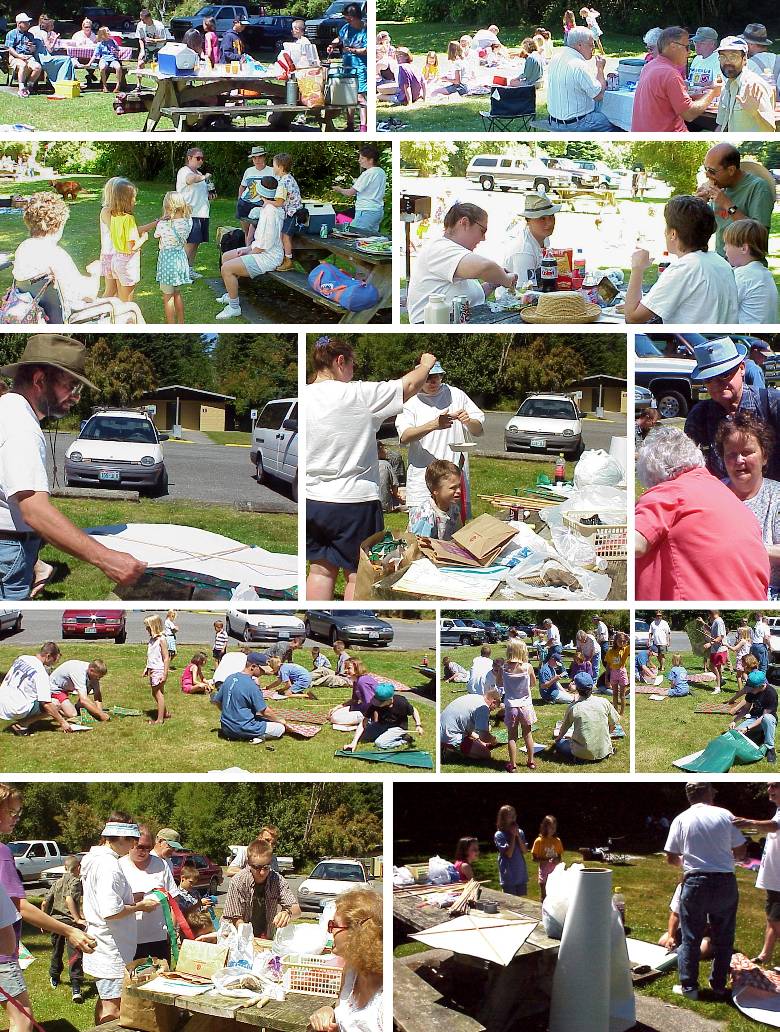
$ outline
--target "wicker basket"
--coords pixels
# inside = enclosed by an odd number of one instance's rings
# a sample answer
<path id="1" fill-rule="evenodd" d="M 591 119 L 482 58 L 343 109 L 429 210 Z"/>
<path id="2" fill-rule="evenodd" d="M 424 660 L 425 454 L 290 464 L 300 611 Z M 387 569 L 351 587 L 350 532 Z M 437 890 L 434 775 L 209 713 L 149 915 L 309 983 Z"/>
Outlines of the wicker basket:
<path id="1" fill-rule="evenodd" d="M 282 959 L 283 985 L 285 992 L 325 996 L 337 998 L 340 992 L 343 974 L 343 969 L 332 965 L 327 957 L 292 954 Z"/>
<path id="2" fill-rule="evenodd" d="M 566 527 L 578 533 L 584 538 L 595 538 L 592 543 L 597 555 L 606 559 L 628 559 L 627 547 L 628 541 L 627 523 L 599 524 L 594 525 L 581 522 L 577 514 L 563 513 L 563 522 Z"/>

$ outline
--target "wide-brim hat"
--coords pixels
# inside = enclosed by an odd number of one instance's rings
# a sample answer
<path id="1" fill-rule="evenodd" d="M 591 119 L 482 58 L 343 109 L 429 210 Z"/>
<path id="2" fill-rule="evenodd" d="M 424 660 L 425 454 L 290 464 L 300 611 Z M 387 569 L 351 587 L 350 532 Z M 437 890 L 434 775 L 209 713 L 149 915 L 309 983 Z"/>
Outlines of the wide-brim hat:
<path id="1" fill-rule="evenodd" d="M 164 841 L 174 849 L 181 850 L 185 849 L 179 840 L 179 834 L 175 829 L 169 828 L 163 828 L 158 831 L 156 838 L 159 840 Z"/>
<path id="2" fill-rule="evenodd" d="M 555 214 L 561 210 L 561 205 L 552 203 L 546 195 L 536 192 L 530 192 L 525 196 L 524 205 L 524 210 L 520 213 L 524 218 L 529 219 L 540 218 Z"/>
<path id="3" fill-rule="evenodd" d="M 253 146 L 248 156 L 251 158 L 257 156 L 266 156 L 267 152 L 263 146 Z"/>
<path id="4" fill-rule="evenodd" d="M 703 342 L 694 346 L 696 365 L 690 375 L 692 381 L 705 381 L 724 374 L 734 369 L 744 361 L 748 351 L 747 347 L 743 344 L 734 341 L 727 336 Z"/>
<path id="5" fill-rule="evenodd" d="M 576 323 L 593 322 L 598 319 L 602 311 L 598 304 L 586 302 L 582 294 L 577 291 L 557 291 L 541 294 L 536 306 L 528 306 L 521 309 L 520 314 L 523 321 L 533 323 Z"/>
<path id="6" fill-rule="evenodd" d="M 98 387 L 86 377 L 84 370 L 88 350 L 80 341 L 61 334 L 37 334 L 29 338 L 23 352 L 18 361 L 0 368 L 0 375 L 13 377 L 21 367 L 26 365 L 43 366 L 50 366 L 69 374 L 92 389 L 98 391 Z"/>
<path id="7" fill-rule="evenodd" d="M 747 42 L 756 43 L 756 44 L 769 46 L 773 44 L 773 40 L 767 37 L 767 33 L 766 26 L 760 23 L 749 23 L 741 34 L 742 38 Z"/>

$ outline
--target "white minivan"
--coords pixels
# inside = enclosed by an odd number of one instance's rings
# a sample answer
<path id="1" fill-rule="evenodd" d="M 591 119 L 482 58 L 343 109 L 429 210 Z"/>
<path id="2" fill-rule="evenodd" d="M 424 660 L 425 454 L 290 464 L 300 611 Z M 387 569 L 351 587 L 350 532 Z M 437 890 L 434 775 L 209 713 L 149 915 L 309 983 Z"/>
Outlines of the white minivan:
<path id="1" fill-rule="evenodd" d="M 261 410 L 253 426 L 250 459 L 255 468 L 258 483 L 262 483 L 271 478 L 277 478 L 291 485 L 292 499 L 298 501 L 298 399 L 287 398 L 270 401 Z"/>

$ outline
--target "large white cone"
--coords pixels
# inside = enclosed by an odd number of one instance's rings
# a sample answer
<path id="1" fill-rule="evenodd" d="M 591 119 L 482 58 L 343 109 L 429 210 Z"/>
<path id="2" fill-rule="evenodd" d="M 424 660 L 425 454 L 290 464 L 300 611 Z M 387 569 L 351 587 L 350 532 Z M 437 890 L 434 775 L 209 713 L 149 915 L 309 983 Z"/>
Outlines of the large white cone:
<path id="1" fill-rule="evenodd" d="M 610 906 L 612 922 L 612 944 L 610 964 L 609 1032 L 623 1032 L 634 1027 L 636 1020 L 635 1000 L 628 953 L 624 928 L 619 915 L 615 908 Z"/>

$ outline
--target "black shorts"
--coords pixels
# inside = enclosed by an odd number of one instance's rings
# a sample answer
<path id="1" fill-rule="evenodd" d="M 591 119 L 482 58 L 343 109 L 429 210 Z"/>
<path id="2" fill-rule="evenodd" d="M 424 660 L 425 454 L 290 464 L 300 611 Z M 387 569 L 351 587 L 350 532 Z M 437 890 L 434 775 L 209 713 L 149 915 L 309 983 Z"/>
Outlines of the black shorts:
<path id="1" fill-rule="evenodd" d="M 306 557 L 311 562 L 323 561 L 349 572 L 355 572 L 358 566 L 360 547 L 365 539 L 383 530 L 384 524 L 380 501 L 348 503 L 335 503 L 308 500 L 306 507 Z"/>
<path id="2" fill-rule="evenodd" d="M 776 890 L 766 890 L 767 896 L 765 907 L 765 911 L 767 915 L 768 920 L 774 922 L 780 922 L 780 891 Z"/>
<path id="3" fill-rule="evenodd" d="M 239 197 L 236 207 L 236 218 L 240 220 L 247 220 L 248 222 L 250 212 L 262 204 L 262 199 L 253 202 Z"/>
<path id="4" fill-rule="evenodd" d="M 187 243 L 194 244 L 199 244 L 208 242 L 209 238 L 209 217 L 192 217 L 192 227 L 189 235 L 187 239 Z"/>

